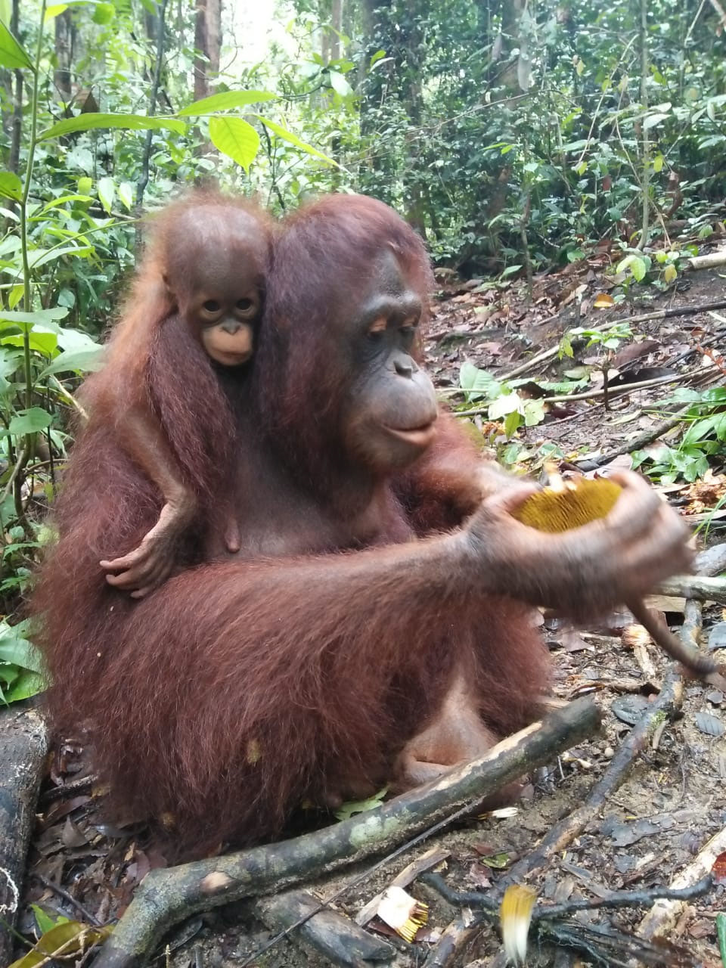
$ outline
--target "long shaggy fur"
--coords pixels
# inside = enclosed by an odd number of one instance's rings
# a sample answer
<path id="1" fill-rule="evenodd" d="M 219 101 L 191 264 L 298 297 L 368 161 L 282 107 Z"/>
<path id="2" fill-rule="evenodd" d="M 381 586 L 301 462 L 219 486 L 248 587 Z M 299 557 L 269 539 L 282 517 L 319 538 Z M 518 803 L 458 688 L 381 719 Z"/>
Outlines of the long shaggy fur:
<path id="1" fill-rule="evenodd" d="M 522 726 L 547 678 L 547 657 L 523 607 L 478 594 L 461 541 L 454 535 L 354 552 L 262 560 L 204 563 L 170 580 L 148 598 L 130 605 L 100 586 L 97 563 L 101 553 L 118 552 L 139 505 L 153 502 L 99 423 L 94 436 L 85 435 L 75 450 L 58 515 L 61 541 L 44 569 L 37 603 L 48 612 L 44 646 L 55 684 L 50 700 L 57 724 L 88 724 L 99 770 L 110 785 L 116 814 L 175 819 L 175 842 L 182 855 L 200 854 L 221 842 L 248 843 L 278 834 L 291 810 L 307 798 L 317 802 L 355 787 L 359 781 L 384 782 L 401 747 L 435 715 L 456 671 L 477 683 L 481 716 L 500 735 Z M 339 459 L 335 423 L 336 388 L 356 377 L 356 360 L 350 372 L 330 372 L 328 344 L 336 337 L 328 307 L 341 292 L 352 302 L 375 257 L 392 242 L 411 283 L 425 300 L 429 268 L 420 240 L 389 208 L 369 199 L 334 195 L 304 210 L 288 222 L 276 249 L 250 407 L 268 437 L 241 445 L 270 447 L 289 478 L 324 491 Z M 199 413 L 185 423 L 184 405 L 193 398 L 174 369 L 154 384 L 179 448 L 198 432 Z M 197 461 L 212 429 L 207 423 L 188 460 Z M 123 524 L 118 519 L 120 479 L 123 483 Z M 197 368 L 189 359 L 189 378 L 200 380 Z M 106 543 L 108 527 L 115 529 L 112 549 Z M 238 496 L 254 508 L 255 493 Z M 198 394 L 207 414 L 216 409 Z M 213 433 L 230 434 L 227 422 Z"/>
<path id="2" fill-rule="evenodd" d="M 130 552 L 157 521 L 162 505 L 162 495 L 123 448 L 120 434 L 128 407 L 141 405 L 152 416 L 166 438 L 183 480 L 198 500 L 199 514 L 180 551 L 181 563 L 199 562 L 206 531 L 224 527 L 219 496 L 228 491 L 239 444 L 230 398 L 206 353 L 179 316 L 163 284 L 164 260 L 177 218 L 191 208 L 202 217 L 209 205 L 224 212 L 239 205 L 250 214 L 258 211 L 252 204 L 205 189 L 172 204 L 154 220 L 154 230 L 123 315 L 110 337 L 105 367 L 87 379 L 79 392 L 89 414 L 87 424 L 76 427 L 77 437 L 53 512 L 59 538 L 41 567 L 31 609 L 42 618 L 40 638 L 54 682 L 49 695 L 51 713 L 60 730 L 75 729 L 95 712 L 84 689 L 92 680 L 89 663 L 102 675 L 106 651 L 114 649 L 119 627 L 133 608 L 133 599 L 108 584 L 99 562 Z M 260 230 L 271 239 L 269 216 L 259 211 Z M 224 375 L 227 383 L 247 380 L 246 376 Z M 76 679 L 79 691 L 68 682 Z"/>

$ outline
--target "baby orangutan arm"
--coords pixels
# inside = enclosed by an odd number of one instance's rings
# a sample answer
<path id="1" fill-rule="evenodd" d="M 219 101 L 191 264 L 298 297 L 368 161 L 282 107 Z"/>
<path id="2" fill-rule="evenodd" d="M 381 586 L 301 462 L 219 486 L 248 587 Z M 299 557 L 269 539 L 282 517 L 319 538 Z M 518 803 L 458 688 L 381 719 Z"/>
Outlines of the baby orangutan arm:
<path id="1" fill-rule="evenodd" d="M 147 532 L 138 546 L 126 555 L 112 560 L 101 560 L 100 565 L 107 572 L 106 581 L 118 589 L 131 592 L 133 598 L 143 598 L 168 578 L 174 567 L 176 550 L 179 539 L 192 522 L 197 506 L 195 495 L 182 481 L 180 471 L 163 433 L 154 419 L 140 408 L 129 412 L 125 418 L 122 436 L 122 446 L 161 492 L 164 502 L 156 524 Z"/>

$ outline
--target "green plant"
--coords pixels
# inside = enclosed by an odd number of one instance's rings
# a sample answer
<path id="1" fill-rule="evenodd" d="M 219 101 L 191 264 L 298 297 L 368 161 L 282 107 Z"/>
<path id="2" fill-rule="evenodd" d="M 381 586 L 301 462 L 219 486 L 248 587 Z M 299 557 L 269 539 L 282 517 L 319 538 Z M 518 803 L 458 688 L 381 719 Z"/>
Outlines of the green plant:
<path id="1" fill-rule="evenodd" d="M 671 484 L 680 479 L 691 483 L 702 477 L 712 467 L 723 466 L 726 449 L 726 387 L 718 387 L 701 392 L 683 389 L 674 394 L 672 401 L 676 403 L 691 403 L 692 407 L 683 419 L 685 430 L 678 445 L 672 446 L 664 443 L 648 451 L 637 451 L 633 454 L 634 466 L 647 466 L 648 475 L 665 484 Z"/>
<path id="2" fill-rule="evenodd" d="M 24 622 L 11 626 L 3 620 L 0 624 L 0 702 L 7 704 L 24 699 L 35 694 L 43 688 L 45 683 L 41 658 L 39 653 L 27 637 L 28 631 L 28 623 Z"/>
<path id="3" fill-rule="evenodd" d="M 466 409 L 473 403 L 479 403 L 482 412 L 492 421 L 503 421 L 503 427 L 506 437 L 511 439 L 521 427 L 534 426 L 544 421 L 546 397 L 528 398 L 520 395 L 516 389 L 530 382 L 526 379 L 518 379 L 507 381 L 499 381 L 490 373 L 477 367 L 469 361 L 465 361 L 460 368 L 459 385 L 464 392 L 465 405 L 462 409 Z M 539 380 L 536 385 L 540 390 L 561 393 L 567 393 L 581 385 L 581 381 L 552 382 Z"/>

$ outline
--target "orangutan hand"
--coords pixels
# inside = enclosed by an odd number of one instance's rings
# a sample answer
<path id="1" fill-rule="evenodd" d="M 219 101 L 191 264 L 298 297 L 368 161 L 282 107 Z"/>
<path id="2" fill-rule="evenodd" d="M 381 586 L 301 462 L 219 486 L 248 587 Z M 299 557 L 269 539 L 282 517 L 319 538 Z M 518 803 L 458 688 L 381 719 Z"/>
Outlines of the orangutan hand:
<path id="1" fill-rule="evenodd" d="M 691 535 L 686 525 L 644 480 L 633 472 L 611 475 L 623 490 L 610 514 L 604 518 L 566 532 L 554 534 L 541 532 L 522 524 L 510 515 L 538 488 L 530 484 L 518 484 L 487 499 L 469 522 L 464 534 L 470 548 L 480 559 L 485 590 L 541 605 L 552 607 L 576 617 L 584 617 L 600 613 L 615 604 L 647 594 L 661 581 L 675 574 L 687 572 L 692 568 L 693 555 L 687 544 Z"/>

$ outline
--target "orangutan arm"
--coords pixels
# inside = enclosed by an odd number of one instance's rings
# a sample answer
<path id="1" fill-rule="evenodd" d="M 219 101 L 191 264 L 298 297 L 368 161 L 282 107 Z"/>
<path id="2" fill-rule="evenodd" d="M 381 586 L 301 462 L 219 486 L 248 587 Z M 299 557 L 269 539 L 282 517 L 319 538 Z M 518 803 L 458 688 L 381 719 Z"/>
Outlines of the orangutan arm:
<path id="1" fill-rule="evenodd" d="M 138 405 L 127 412 L 118 430 L 121 446 L 160 491 L 164 502 L 156 524 L 146 533 L 137 547 L 124 556 L 111 560 L 101 560 L 100 566 L 109 573 L 106 577 L 108 583 L 131 594 L 135 598 L 143 597 L 167 579 L 173 570 L 179 540 L 193 520 L 197 509 L 197 500 L 192 490 L 184 482 L 179 468 L 163 432 L 155 418 Z"/>
<path id="2" fill-rule="evenodd" d="M 482 458 L 473 441 L 459 420 L 447 411 L 440 411 L 436 426 L 437 434 L 434 442 L 426 453 L 410 469 L 396 477 L 393 486 L 416 532 L 421 535 L 437 531 L 449 530 L 460 525 L 475 512 L 484 499 L 514 485 L 515 480 L 495 463 Z"/>

